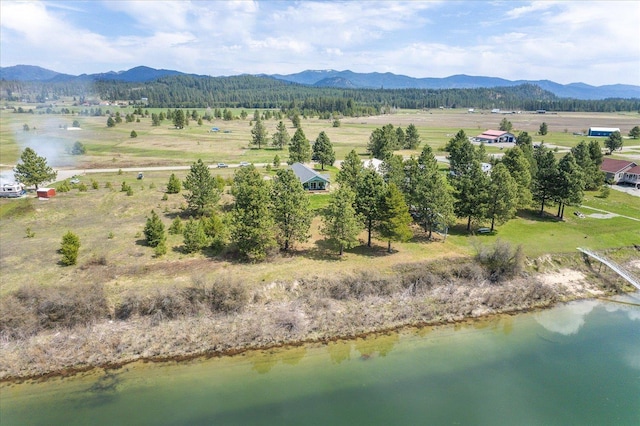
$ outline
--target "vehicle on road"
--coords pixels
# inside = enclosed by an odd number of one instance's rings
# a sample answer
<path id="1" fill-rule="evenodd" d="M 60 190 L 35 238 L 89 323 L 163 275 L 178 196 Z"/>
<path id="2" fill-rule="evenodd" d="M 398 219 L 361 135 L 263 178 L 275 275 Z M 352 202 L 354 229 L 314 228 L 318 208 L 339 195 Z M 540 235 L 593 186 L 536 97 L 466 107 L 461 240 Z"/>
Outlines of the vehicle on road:
<path id="1" fill-rule="evenodd" d="M 242 167 L 248 166 L 251 164 L 248 162 L 240 162 L 239 166 Z"/>
<path id="2" fill-rule="evenodd" d="M 226 168 L 229 166 L 225 163 L 218 163 L 217 166 L 219 168 Z"/>

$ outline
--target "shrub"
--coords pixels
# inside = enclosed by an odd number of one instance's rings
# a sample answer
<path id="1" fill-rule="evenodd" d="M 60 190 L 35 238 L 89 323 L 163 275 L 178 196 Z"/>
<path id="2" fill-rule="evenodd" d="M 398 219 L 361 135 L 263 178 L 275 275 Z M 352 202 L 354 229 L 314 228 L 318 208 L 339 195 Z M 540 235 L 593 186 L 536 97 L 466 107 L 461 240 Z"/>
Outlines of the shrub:
<path id="1" fill-rule="evenodd" d="M 184 240 L 184 251 L 187 253 L 193 253 L 200 250 L 207 245 L 209 239 L 206 234 L 202 222 L 199 220 L 195 220 L 191 217 L 188 222 L 184 226 L 183 234 Z"/>
<path id="2" fill-rule="evenodd" d="M 72 189 L 71 188 L 68 180 L 64 180 L 61 184 L 59 184 L 57 188 L 56 187 L 57 192 L 61 193 L 68 192 Z"/>
<path id="3" fill-rule="evenodd" d="M 61 263 L 66 266 L 68 266 L 76 264 L 80 245 L 79 237 L 70 231 L 69 231 L 63 236 L 62 240 L 60 252 L 62 255 Z"/>
<path id="4" fill-rule="evenodd" d="M 148 217 L 145 225 L 144 232 L 145 237 L 147 244 L 151 247 L 155 247 L 166 240 L 164 225 L 153 209 L 151 212 L 151 217 Z"/>
<path id="5" fill-rule="evenodd" d="M 176 217 L 172 222 L 169 228 L 168 229 L 168 233 L 172 235 L 178 235 L 183 233 L 184 227 L 182 222 L 180 218 Z"/>
<path id="6" fill-rule="evenodd" d="M 166 192 L 170 194 L 175 194 L 180 192 L 181 190 L 182 185 L 180 180 L 176 177 L 174 173 L 172 173 L 169 179 L 169 181 L 167 185 L 167 190 Z"/>
<path id="7" fill-rule="evenodd" d="M 524 268 L 524 254 L 520 245 L 514 249 L 508 242 L 497 240 L 491 249 L 484 246 L 476 247 L 477 253 L 476 260 L 487 269 L 489 275 L 489 279 L 494 282 L 501 280 L 503 278 L 509 278 L 521 274 Z"/>
<path id="8" fill-rule="evenodd" d="M 25 231 L 26 235 L 26 238 L 31 238 L 35 237 L 35 231 L 34 233 L 30 227 L 27 227 Z"/>
<path id="9" fill-rule="evenodd" d="M 96 180 L 92 179 L 91 182 L 92 189 L 97 190 L 99 188 L 99 184 Z"/>
<path id="10" fill-rule="evenodd" d="M 86 192 L 89 190 L 84 182 L 81 182 L 77 187 L 79 192 Z"/>
<path id="11" fill-rule="evenodd" d="M 126 195 L 129 196 L 133 196 L 134 193 L 132 188 L 130 187 L 129 187 L 126 192 Z"/>

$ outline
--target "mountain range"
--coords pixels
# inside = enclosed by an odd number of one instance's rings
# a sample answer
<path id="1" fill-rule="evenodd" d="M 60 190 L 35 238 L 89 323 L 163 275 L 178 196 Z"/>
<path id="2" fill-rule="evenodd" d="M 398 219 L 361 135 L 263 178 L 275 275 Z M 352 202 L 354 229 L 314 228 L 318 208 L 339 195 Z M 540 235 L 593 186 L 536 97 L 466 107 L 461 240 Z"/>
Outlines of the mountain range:
<path id="1" fill-rule="evenodd" d="M 640 98 L 640 86 L 620 84 L 597 86 L 580 83 L 561 84 L 548 80 L 509 80 L 493 77 L 461 75 L 455 75 L 443 78 L 417 78 L 390 73 L 358 73 L 347 70 L 343 71 L 329 70 L 307 70 L 293 74 L 261 74 L 257 76 L 272 78 L 309 86 L 354 89 L 378 88 L 391 89 L 459 89 L 505 87 L 532 84 L 550 92 L 561 98 L 592 100 L 611 98 Z M 62 82 L 108 80 L 127 82 L 146 82 L 169 76 L 187 75 L 199 78 L 210 78 L 210 76 L 183 73 L 175 70 L 157 69 L 144 66 L 139 66 L 125 71 L 90 74 L 72 75 L 60 73 L 36 66 L 28 65 L 17 65 L 8 67 L 0 67 L 0 78 L 5 80 L 47 82 Z"/>

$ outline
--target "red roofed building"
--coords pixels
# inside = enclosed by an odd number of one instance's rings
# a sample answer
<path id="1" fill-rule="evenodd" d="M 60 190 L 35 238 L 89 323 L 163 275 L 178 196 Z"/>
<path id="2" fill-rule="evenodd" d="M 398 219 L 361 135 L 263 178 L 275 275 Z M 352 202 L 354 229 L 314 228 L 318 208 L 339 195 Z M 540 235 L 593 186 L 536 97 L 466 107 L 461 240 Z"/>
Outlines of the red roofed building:
<path id="1" fill-rule="evenodd" d="M 508 142 L 512 143 L 515 142 L 516 138 L 514 134 L 505 131 L 495 130 L 487 130 L 481 134 L 475 137 L 475 141 L 479 142 L 490 143 L 499 143 Z"/>
<path id="2" fill-rule="evenodd" d="M 636 185 L 640 182 L 640 167 L 635 163 L 633 161 L 604 158 L 600 168 L 606 175 L 605 177 L 606 181 L 614 183 L 630 183 Z"/>

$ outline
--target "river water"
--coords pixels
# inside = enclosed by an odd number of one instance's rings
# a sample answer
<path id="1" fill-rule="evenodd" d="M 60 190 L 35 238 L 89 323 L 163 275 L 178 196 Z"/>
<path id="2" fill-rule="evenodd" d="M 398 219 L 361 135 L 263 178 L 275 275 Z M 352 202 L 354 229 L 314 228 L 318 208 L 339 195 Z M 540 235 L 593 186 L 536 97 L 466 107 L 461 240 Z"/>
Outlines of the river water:
<path id="1" fill-rule="evenodd" d="M 640 306 L 589 300 L 570 303 L 550 310 L 448 326 L 407 330 L 359 340 L 251 353 L 233 357 L 198 360 L 183 363 L 133 364 L 111 372 L 97 372 L 37 383 L 5 384 L 0 387 L 0 422 L 1 426 L 18 425 L 400 425 L 433 424 L 502 425 L 640 425 Z M 638 303 L 640 293 L 620 299 Z"/>

